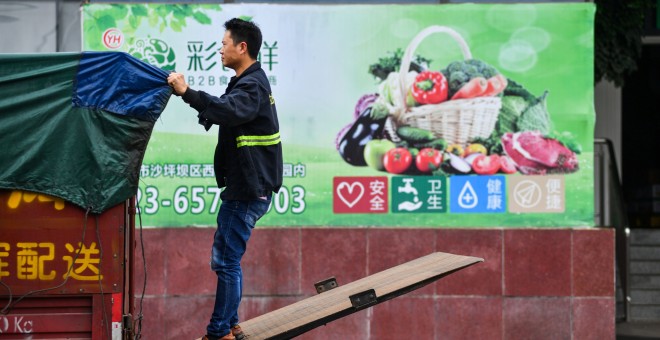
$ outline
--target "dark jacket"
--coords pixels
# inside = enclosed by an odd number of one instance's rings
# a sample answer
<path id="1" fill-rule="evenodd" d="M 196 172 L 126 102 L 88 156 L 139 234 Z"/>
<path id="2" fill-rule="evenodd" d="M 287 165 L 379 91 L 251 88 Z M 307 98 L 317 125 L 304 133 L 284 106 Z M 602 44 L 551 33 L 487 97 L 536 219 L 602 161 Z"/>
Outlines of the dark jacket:
<path id="1" fill-rule="evenodd" d="M 279 190 L 282 184 L 282 173 L 283 169 L 282 150 L 279 134 L 279 125 L 275 103 L 267 77 L 259 63 L 255 62 L 238 77 L 232 77 L 224 95 L 217 97 L 201 91 L 196 91 L 189 88 L 181 98 L 199 112 L 199 122 L 208 130 L 212 124 L 219 124 L 219 135 L 214 158 L 215 177 L 219 187 L 227 187 L 221 194 L 222 199 L 248 200 L 268 195 Z"/>

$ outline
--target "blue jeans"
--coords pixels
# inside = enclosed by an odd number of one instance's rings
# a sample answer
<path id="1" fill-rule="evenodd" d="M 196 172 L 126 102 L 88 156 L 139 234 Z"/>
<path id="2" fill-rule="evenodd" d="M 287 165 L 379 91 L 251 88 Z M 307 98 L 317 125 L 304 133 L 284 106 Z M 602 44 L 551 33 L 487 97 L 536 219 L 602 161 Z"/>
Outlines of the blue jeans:
<path id="1" fill-rule="evenodd" d="M 270 196 L 265 199 L 257 199 L 249 201 L 242 201 L 228 200 L 222 202 L 217 220 L 218 227 L 215 233 L 211 261 L 211 269 L 216 272 L 218 280 L 213 314 L 207 327 L 207 334 L 220 337 L 230 333 L 230 327 L 238 324 L 238 309 L 242 295 L 242 272 L 240 264 L 241 259 L 245 252 L 247 243 L 256 222 L 266 213 L 270 203 Z"/>

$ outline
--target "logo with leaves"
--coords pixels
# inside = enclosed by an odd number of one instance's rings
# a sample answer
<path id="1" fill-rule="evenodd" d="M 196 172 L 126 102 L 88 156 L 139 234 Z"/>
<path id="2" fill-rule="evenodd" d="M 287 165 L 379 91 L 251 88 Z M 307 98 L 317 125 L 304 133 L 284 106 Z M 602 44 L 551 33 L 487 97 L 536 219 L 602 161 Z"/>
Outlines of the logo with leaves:
<path id="1" fill-rule="evenodd" d="M 215 4 L 94 4 L 86 4 L 83 9 L 84 31 L 85 36 L 94 37 L 101 36 L 105 30 L 116 27 L 123 32 L 127 46 L 133 47 L 138 45 L 135 37 L 137 29 L 145 22 L 152 28 L 157 28 L 161 32 L 168 27 L 175 32 L 182 32 L 183 28 L 187 26 L 189 18 L 202 25 L 210 25 L 213 21 L 206 13 L 213 11 L 221 11 L 221 7 Z M 85 50 L 105 50 L 104 42 L 94 39 L 86 39 Z M 146 45 L 153 44 L 150 38 Z"/>
<path id="2" fill-rule="evenodd" d="M 152 38 L 145 39 L 141 39 L 136 41 L 134 45 L 130 47 L 128 53 L 137 58 L 150 64 L 165 70 L 169 70 L 174 71 L 176 67 L 175 56 L 174 50 L 163 40 Z"/>

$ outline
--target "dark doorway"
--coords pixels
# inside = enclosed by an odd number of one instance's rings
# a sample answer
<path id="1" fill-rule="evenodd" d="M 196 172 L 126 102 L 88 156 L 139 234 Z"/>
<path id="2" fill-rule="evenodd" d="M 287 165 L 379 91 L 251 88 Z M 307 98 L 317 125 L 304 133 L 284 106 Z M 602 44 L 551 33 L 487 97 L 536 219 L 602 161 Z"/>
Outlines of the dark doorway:
<path id="1" fill-rule="evenodd" d="M 643 47 L 642 56 L 638 70 L 626 78 L 625 85 L 622 90 L 622 158 L 623 186 L 629 214 L 631 227 L 643 228 L 660 227 L 660 79 L 660 44 L 648 44 Z"/>

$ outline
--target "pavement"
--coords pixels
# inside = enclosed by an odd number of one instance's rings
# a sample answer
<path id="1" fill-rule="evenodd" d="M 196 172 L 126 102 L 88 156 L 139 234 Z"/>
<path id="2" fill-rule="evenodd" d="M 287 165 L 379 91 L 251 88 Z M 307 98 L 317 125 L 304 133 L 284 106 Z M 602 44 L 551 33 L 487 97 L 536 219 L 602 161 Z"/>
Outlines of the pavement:
<path id="1" fill-rule="evenodd" d="M 643 340 L 660 339 L 660 322 L 620 322 L 616 324 L 616 340 Z"/>

